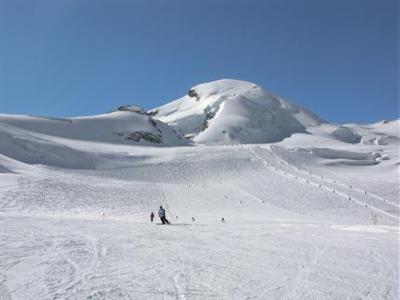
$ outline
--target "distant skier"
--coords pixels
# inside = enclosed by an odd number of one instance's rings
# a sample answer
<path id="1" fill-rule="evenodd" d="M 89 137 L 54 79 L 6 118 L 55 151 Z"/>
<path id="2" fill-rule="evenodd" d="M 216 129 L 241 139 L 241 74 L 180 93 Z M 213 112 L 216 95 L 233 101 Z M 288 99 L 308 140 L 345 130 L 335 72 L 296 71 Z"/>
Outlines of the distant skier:
<path id="1" fill-rule="evenodd" d="M 153 222 L 155 216 L 153 212 L 151 212 L 150 217 L 151 222 Z"/>
<path id="2" fill-rule="evenodd" d="M 224 217 L 222 217 L 221 222 L 221 223 L 225 223 L 225 221 Z"/>
<path id="3" fill-rule="evenodd" d="M 166 218 L 165 210 L 161 205 L 159 210 L 158 213 L 158 214 L 163 225 L 164 224 L 169 224 L 169 222 Z"/>

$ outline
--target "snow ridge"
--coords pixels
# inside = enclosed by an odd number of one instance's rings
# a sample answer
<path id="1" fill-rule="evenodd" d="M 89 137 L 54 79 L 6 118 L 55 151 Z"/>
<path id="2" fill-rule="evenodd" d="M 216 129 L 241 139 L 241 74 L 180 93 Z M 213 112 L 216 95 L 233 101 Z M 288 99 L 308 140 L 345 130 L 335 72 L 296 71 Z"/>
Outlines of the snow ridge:
<path id="1" fill-rule="evenodd" d="M 324 121 L 312 113 L 297 105 L 272 94 L 253 83 L 229 79 L 223 79 L 198 85 L 190 89 L 188 95 L 164 105 L 150 111 L 155 117 L 173 127 L 180 133 L 198 143 L 232 144 L 239 143 L 267 143 L 280 141 L 294 133 L 306 133 L 309 126 L 316 126 Z"/>

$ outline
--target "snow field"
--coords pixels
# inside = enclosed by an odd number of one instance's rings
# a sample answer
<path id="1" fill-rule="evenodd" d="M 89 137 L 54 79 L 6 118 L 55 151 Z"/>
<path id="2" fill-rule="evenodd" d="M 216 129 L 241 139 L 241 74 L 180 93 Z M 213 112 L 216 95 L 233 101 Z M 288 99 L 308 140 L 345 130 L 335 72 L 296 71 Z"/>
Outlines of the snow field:
<path id="1" fill-rule="evenodd" d="M 317 224 L 270 222 L 262 224 L 235 223 L 231 221 L 220 225 L 184 224 L 160 227 L 153 224 L 107 221 L 94 221 L 39 218 L 31 218 L 1 217 L 0 222 L 2 233 L 0 252 L 1 270 L 8 270 L 0 274 L 0 289 L 5 297 L 16 299 L 124 299 L 241 299 L 245 298 L 268 299 L 395 299 L 398 294 L 398 271 L 395 238 L 399 231 L 392 227 L 367 225 L 342 227 Z M 381 229 L 375 231 L 371 227 Z"/>
<path id="2" fill-rule="evenodd" d="M 378 225 L 374 225 L 370 215 L 372 206 L 384 211 L 390 208 L 378 195 L 361 193 L 356 186 L 350 189 L 326 178 L 317 180 L 318 167 L 298 170 L 297 166 L 283 158 L 280 148 L 256 145 L 239 146 L 213 146 L 147 151 L 148 158 L 131 161 L 126 167 L 106 168 L 108 163 L 96 170 L 74 170 L 36 166 L 37 171 L 24 174 L 4 174 L 8 179 L 4 189 L 0 189 L 0 289 L 3 299 L 170 299 L 396 299 L 398 294 L 398 231 L 397 220 L 378 214 Z M 149 213 L 161 204 L 166 207 L 172 226 L 158 226 L 149 222 Z M 348 200 L 340 192 L 351 192 L 370 207 Z M 396 209 L 394 198 L 390 209 Z M 122 157 L 116 156 L 116 166 Z M 227 223 L 219 223 L 223 216 Z M 332 193 L 331 188 L 337 189 L 338 193 Z"/>

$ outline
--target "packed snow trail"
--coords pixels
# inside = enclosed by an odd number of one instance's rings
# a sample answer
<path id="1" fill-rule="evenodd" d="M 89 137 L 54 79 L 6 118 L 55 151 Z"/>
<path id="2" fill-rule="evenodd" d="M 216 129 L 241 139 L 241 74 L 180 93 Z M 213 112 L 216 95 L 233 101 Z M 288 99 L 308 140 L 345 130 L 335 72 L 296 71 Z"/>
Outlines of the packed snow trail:
<path id="1" fill-rule="evenodd" d="M 371 205 L 371 200 L 365 199 L 362 200 L 358 197 L 369 195 L 366 191 L 362 191 L 362 195 L 351 196 L 353 193 L 359 191 L 360 189 L 349 187 L 349 186 L 324 177 L 315 175 L 298 168 L 296 169 L 288 162 L 281 159 L 279 160 L 270 157 L 272 156 L 278 156 L 270 149 L 263 148 L 261 153 L 260 147 L 244 146 L 245 148 L 250 150 L 254 155 L 262 161 L 265 166 L 274 169 L 276 172 L 292 178 L 296 180 L 300 180 L 311 186 L 316 186 L 325 189 L 356 203 L 377 213 L 383 216 L 388 217 L 396 222 L 399 222 L 399 214 L 398 205 L 375 195 L 375 198 L 383 202 L 376 205 Z M 394 213 L 390 213 L 387 211 L 393 211 L 393 207 L 395 208 Z M 267 160 L 266 156 L 270 156 Z"/>
<path id="2" fill-rule="evenodd" d="M 286 151 L 281 147 L 272 146 L 270 148 L 272 153 L 274 153 L 279 160 L 288 166 L 290 166 L 292 172 L 298 174 L 302 174 L 306 178 L 312 178 L 315 180 L 324 182 L 325 184 L 329 184 L 334 186 L 338 188 L 338 187 L 343 188 L 349 193 L 358 192 L 358 196 L 366 198 L 372 198 L 371 197 L 395 208 L 398 210 L 400 208 L 400 204 L 394 202 L 382 197 L 367 191 L 348 184 L 343 183 L 337 180 L 334 180 L 324 176 L 313 174 L 311 172 L 297 166 L 296 167 L 296 163 L 286 158 L 282 157 L 282 154 Z"/>

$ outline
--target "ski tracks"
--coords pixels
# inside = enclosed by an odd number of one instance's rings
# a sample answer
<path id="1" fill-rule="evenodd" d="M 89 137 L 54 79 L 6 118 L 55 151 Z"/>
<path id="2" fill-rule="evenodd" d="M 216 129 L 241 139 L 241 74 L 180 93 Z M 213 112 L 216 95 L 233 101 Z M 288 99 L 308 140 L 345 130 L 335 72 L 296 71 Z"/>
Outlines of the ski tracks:
<path id="1" fill-rule="evenodd" d="M 54 270 L 61 267 L 59 266 L 64 266 L 62 271 L 63 275 L 59 273 L 54 273 L 50 272 L 46 274 L 47 278 L 43 280 L 49 283 L 48 289 L 54 298 L 67 298 L 76 293 L 80 286 L 84 286 L 92 274 L 94 274 L 104 251 L 95 238 L 91 236 L 87 235 L 70 236 L 66 235 L 57 235 L 51 238 L 56 239 L 48 253 L 55 253 L 56 257 L 53 261 Z M 51 275 L 62 276 L 69 279 L 62 283 L 54 286 L 55 279 Z M 64 265 L 69 265 L 69 269 Z"/>
<path id="2" fill-rule="evenodd" d="M 313 270 L 317 265 L 319 261 L 322 257 L 326 251 L 326 246 L 317 252 L 314 256 L 312 260 L 306 264 L 304 261 L 299 261 L 300 270 L 296 276 L 291 288 L 288 289 L 289 293 L 282 298 L 285 299 L 289 299 L 293 300 L 300 299 L 305 299 L 304 294 L 311 290 L 309 285 L 311 278 L 310 278 Z"/>
<path id="3" fill-rule="evenodd" d="M 320 188 L 322 188 L 357 204 L 373 211 L 383 216 L 389 217 L 393 220 L 398 221 L 399 219 L 398 214 L 393 214 L 381 208 L 371 204 L 365 200 L 362 200 L 358 197 L 352 196 L 342 188 L 346 187 L 352 191 L 357 192 L 362 191 L 362 195 L 368 195 L 377 199 L 388 205 L 399 207 L 396 204 L 386 200 L 376 195 L 368 193 L 357 188 L 326 178 L 312 174 L 299 168 L 296 169 L 291 163 L 284 160 L 278 155 L 274 153 L 273 149 L 264 149 L 264 156 L 256 151 L 257 146 L 242 146 L 246 149 L 253 153 L 255 157 L 261 160 L 265 167 L 273 169 L 276 172 L 294 180 L 302 181 L 307 184 Z M 269 160 L 266 159 L 265 154 L 265 150 L 271 156 Z M 286 168 L 282 168 L 279 164 L 274 163 L 277 161 Z"/>

